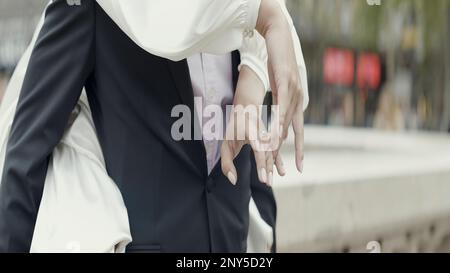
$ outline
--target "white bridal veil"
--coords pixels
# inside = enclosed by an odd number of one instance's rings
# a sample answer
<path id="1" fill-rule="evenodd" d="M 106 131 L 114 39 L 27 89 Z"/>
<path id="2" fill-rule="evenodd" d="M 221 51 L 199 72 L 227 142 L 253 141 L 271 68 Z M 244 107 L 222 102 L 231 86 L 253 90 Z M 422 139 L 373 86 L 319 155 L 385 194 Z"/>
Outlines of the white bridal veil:
<path id="1" fill-rule="evenodd" d="M 124 252 L 126 246 L 131 240 L 127 211 L 120 192 L 115 184 L 107 174 L 101 149 L 97 138 L 85 92 L 83 92 L 70 121 L 63 138 L 54 151 L 50 161 L 30 252 Z M 155 26 L 152 33 L 145 22 L 145 18 L 155 18 L 152 10 L 163 10 L 177 5 L 167 4 L 168 0 L 138 0 L 130 1 L 118 0 L 96 0 L 130 38 L 150 53 L 175 60 L 181 59 L 198 52 L 225 53 L 240 47 L 244 63 L 253 68 L 261 78 L 267 79 L 265 43 L 260 40 L 250 41 L 246 44 L 242 45 L 242 19 L 257 20 L 247 14 L 243 4 L 257 2 L 244 0 L 234 1 L 207 1 L 203 0 L 177 1 L 177 4 L 185 3 L 186 7 L 181 6 L 174 12 L 183 17 L 189 14 L 187 21 L 192 23 L 199 22 L 194 29 L 194 33 L 203 35 L 187 35 L 189 27 L 194 25 L 165 22 L 165 29 L 160 25 Z M 6 146 L 18 99 L 32 50 L 45 18 L 41 18 L 32 41 L 17 66 L 8 86 L 0 108 L 0 178 L 2 173 L 5 158 Z M 247 249 L 251 252 L 267 252 L 273 240 L 272 228 L 263 221 L 253 201 L 250 202 L 250 226 Z M 293 32 L 298 64 L 305 93 L 307 98 L 306 70 L 297 34 L 293 27 Z M 218 6 L 225 11 L 220 18 L 213 17 L 213 12 Z M 155 33 L 165 37 L 164 39 L 155 39 Z M 175 36 L 166 31 L 171 29 L 177 31 Z M 227 30 L 220 25 L 234 26 Z M 184 38 L 176 42 L 176 35 Z M 166 47 L 168 40 L 173 47 Z"/>

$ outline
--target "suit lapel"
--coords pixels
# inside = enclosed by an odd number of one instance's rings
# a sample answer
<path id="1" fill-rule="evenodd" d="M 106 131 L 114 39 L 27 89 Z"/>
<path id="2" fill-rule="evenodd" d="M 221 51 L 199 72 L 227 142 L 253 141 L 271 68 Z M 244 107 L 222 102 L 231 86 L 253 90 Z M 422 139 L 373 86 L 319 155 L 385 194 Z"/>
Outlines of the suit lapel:
<path id="1" fill-rule="evenodd" d="M 168 60 L 168 65 L 179 96 L 183 104 L 188 106 L 190 110 L 192 119 L 198 119 L 194 103 L 194 98 L 193 91 L 188 64 L 186 59 L 183 60 L 178 62 L 175 62 Z M 184 140 L 181 146 L 182 146 L 190 161 L 188 164 L 193 164 L 203 177 L 207 175 L 207 167 L 206 152 L 202 140 Z M 194 135 L 194 126 L 199 123 L 194 124 L 194 120 L 192 120 L 191 125 L 192 138 Z M 197 127 L 197 131 L 201 129 Z"/>

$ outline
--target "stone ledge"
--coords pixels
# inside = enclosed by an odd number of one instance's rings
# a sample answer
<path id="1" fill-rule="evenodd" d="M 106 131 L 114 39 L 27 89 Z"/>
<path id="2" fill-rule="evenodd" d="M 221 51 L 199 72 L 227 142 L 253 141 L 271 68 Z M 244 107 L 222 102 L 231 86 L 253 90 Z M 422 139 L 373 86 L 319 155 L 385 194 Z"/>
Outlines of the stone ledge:
<path id="1" fill-rule="evenodd" d="M 445 230 L 450 219 L 450 137 L 446 135 L 425 133 L 397 134 L 358 129 L 307 127 L 305 131 L 306 154 L 304 175 L 296 174 L 292 151 L 294 146 L 289 146 L 283 151 L 286 168 L 289 174 L 284 178 L 277 178 L 274 189 L 278 204 L 278 245 L 280 251 L 353 251 L 364 250 L 368 242 L 381 240 L 385 251 L 402 251 L 414 252 L 414 246 L 406 247 L 403 239 L 408 238 L 412 241 L 418 236 L 412 231 L 423 229 Z M 416 250 L 425 249 L 431 252 L 433 247 L 420 245 Z M 434 243 L 436 250 L 448 247 Z M 446 232 L 441 232 L 442 241 L 446 240 Z"/>

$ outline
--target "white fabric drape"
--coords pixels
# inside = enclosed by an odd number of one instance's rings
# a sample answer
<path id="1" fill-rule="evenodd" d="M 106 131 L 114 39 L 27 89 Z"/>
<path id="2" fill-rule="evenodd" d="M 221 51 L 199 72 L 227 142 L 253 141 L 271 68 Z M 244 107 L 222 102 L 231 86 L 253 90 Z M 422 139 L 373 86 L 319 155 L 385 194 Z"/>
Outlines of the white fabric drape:
<path id="1" fill-rule="evenodd" d="M 123 31 L 137 44 L 145 50 L 155 55 L 176 61 L 183 59 L 196 53 L 203 52 L 215 54 L 222 54 L 240 48 L 242 44 L 244 30 L 251 30 L 255 28 L 261 0 L 141 0 L 97 0 L 97 2 Z"/>
<path id="2" fill-rule="evenodd" d="M 108 253 L 124 252 L 126 245 L 132 241 L 129 225 L 127 211 L 120 192 L 117 186 L 107 174 L 101 149 L 97 139 L 86 96 L 84 91 L 73 113 L 73 121 L 62 140 L 54 150 L 49 165 L 31 247 L 31 252 L 104 252 Z"/>
<path id="3" fill-rule="evenodd" d="M 88 103 L 84 91 L 73 114 L 72 121 L 63 138 L 54 151 L 50 162 L 34 233 L 31 252 L 123 252 L 126 246 L 132 239 L 130 233 L 127 212 L 119 190 L 113 181 L 108 177 L 100 146 L 97 139 Z M 200 52 L 217 53 L 225 53 L 241 47 L 242 63 L 251 67 L 267 85 L 266 63 L 267 54 L 263 37 L 246 38 L 242 45 L 242 32 L 256 23 L 255 15 L 249 11 L 260 3 L 252 0 L 245 1 L 203 0 L 190 1 L 144 0 L 96 0 L 132 40 L 152 54 L 176 60 L 186 58 L 191 54 Z M 43 18 L 38 26 L 33 40 L 20 61 L 11 79 L 0 107 L 0 177 L 3 170 L 6 146 L 18 99 L 32 50 L 43 22 Z M 262 220 L 252 200 L 250 207 L 250 231 L 248 239 L 248 252 L 267 252 L 273 240 L 271 227 Z M 302 83 L 306 84 L 306 71 L 297 34 L 293 28 L 298 63 L 300 68 Z M 191 21 L 179 30 L 180 22 L 168 23 L 168 17 Z M 173 1 L 178 3 L 176 17 L 163 13 L 171 11 L 174 6 Z M 225 11 L 219 17 L 216 9 Z M 305 90 L 307 95 L 307 84 Z"/>
<path id="4" fill-rule="evenodd" d="M 183 59 L 200 52 L 215 54 L 224 54 L 239 49 L 241 54 L 242 65 L 247 65 L 256 73 L 263 83 L 266 90 L 270 89 L 267 73 L 267 52 L 264 38 L 254 30 L 256 23 L 261 0 L 132 0 L 97 0 L 97 2 L 120 28 L 138 45 L 145 50 L 155 55 L 176 61 Z M 291 27 L 295 51 L 304 93 L 304 110 L 309 102 L 306 68 L 301 47 L 297 33 L 283 0 L 277 0 Z M 244 35 L 250 31 L 254 31 L 252 36 Z"/>

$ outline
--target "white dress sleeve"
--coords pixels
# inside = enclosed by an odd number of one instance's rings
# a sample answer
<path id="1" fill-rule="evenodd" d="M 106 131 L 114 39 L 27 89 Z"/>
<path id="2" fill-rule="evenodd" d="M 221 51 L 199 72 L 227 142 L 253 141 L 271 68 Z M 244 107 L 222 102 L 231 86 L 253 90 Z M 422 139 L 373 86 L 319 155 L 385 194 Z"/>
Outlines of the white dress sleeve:
<path id="1" fill-rule="evenodd" d="M 219 54 L 230 52 L 241 47 L 245 30 L 253 30 L 256 25 L 261 0 L 137 0 L 97 0 L 97 2 L 121 29 L 139 46 L 152 54 L 176 61 L 183 59 L 200 52 Z"/>
<path id="2" fill-rule="evenodd" d="M 262 81 L 266 90 L 270 90 L 269 78 L 267 68 L 267 50 L 264 38 L 258 33 L 255 31 L 245 37 L 242 47 L 240 48 L 241 58 L 241 66 L 245 65 L 252 69 Z M 301 83 L 304 94 L 303 110 L 307 108 L 309 102 L 308 85 L 307 72 L 302 50 L 300 40 L 290 15 L 286 8 L 283 0 L 278 0 L 291 28 L 292 38 L 294 45 L 298 70 L 299 70 Z"/>

